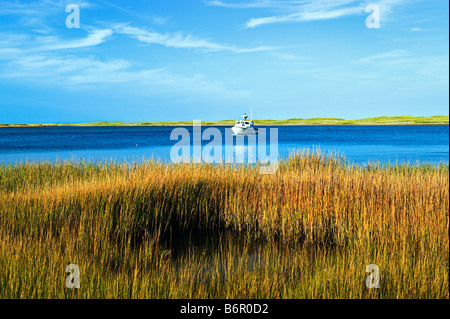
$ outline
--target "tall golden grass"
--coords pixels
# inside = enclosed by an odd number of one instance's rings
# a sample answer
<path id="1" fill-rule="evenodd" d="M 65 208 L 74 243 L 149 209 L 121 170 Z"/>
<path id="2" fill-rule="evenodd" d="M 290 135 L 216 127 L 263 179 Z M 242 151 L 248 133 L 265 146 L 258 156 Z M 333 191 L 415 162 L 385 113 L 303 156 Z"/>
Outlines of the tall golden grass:
<path id="1" fill-rule="evenodd" d="M 0 298 L 448 298 L 449 230 L 449 165 L 348 166 L 343 158 L 313 153 L 292 153 L 273 175 L 260 175 L 257 167 L 196 164 L 167 164 L 150 161 L 142 164 L 96 163 L 27 164 L 0 167 Z M 175 257 L 172 253 L 176 248 L 164 243 L 197 231 L 214 231 L 217 236 L 225 232 L 233 235 L 220 239 L 217 246 L 193 246 Z M 81 289 L 65 288 L 65 266 L 77 263 L 81 272 Z M 380 268 L 380 289 L 368 289 L 365 285 L 365 266 L 376 263 Z M 244 238 L 238 244 L 233 238 Z"/>

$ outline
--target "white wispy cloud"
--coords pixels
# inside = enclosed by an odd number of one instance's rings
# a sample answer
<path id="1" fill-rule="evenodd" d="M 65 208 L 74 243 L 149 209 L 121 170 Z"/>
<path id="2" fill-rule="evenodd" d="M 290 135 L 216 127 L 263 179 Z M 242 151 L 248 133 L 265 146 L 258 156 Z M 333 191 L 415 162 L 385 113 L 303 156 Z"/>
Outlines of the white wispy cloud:
<path id="1" fill-rule="evenodd" d="M 306 76 L 326 82 L 335 81 L 354 83 L 364 83 L 365 86 L 374 87 L 383 86 L 395 88 L 395 91 L 417 91 L 418 88 L 423 89 L 427 87 L 432 89 L 439 88 L 447 88 L 449 80 L 449 55 L 422 55 L 418 53 L 406 50 L 392 50 L 357 59 L 348 63 L 321 67 L 312 63 L 300 68 L 291 68 L 287 72 L 293 74 L 308 75 Z"/>
<path id="2" fill-rule="evenodd" d="M 29 51 L 48 51 L 83 48 L 98 45 L 108 40 L 115 33 L 126 35 L 136 39 L 142 43 L 163 45 L 167 47 L 185 49 L 193 49 L 205 52 L 217 52 L 248 53 L 274 50 L 274 47 L 262 45 L 254 47 L 240 47 L 236 45 L 217 42 L 184 32 L 162 33 L 144 28 L 134 27 L 121 23 L 115 23 L 106 28 L 91 27 L 85 24 L 81 28 L 88 32 L 87 37 L 73 40 L 67 40 L 56 35 L 57 31 L 51 23 L 49 17 L 58 14 L 63 19 L 65 15 L 64 7 L 69 4 L 76 4 L 83 9 L 99 6 L 83 0 L 45 0 L 28 3 L 17 1 L 0 1 L 0 15 L 9 15 L 16 16 L 29 39 L 24 43 L 13 43 L 7 50 L 3 48 L 2 56 L 10 55 L 11 49 L 20 49 Z M 135 12 L 124 7 L 105 1 L 100 1 L 101 4 L 131 14 Z M 166 18 L 151 16 L 146 17 L 155 24 L 162 25 L 166 22 Z"/>
<path id="3" fill-rule="evenodd" d="M 101 58 L 95 56 L 95 51 L 78 49 L 91 48 L 113 39 L 115 34 L 128 36 L 144 43 L 161 45 L 172 48 L 189 49 L 195 49 L 199 51 L 213 52 L 245 53 L 274 50 L 270 46 L 240 47 L 235 45 L 218 43 L 211 40 L 180 32 L 174 33 L 161 33 L 152 31 L 147 28 L 139 28 L 117 23 L 107 27 L 102 23 L 96 22 L 103 27 L 94 27 L 85 25 L 74 34 L 86 34 L 75 38 L 68 38 L 57 32 L 30 32 L 29 26 L 24 24 L 13 32 L 4 30 L 0 32 L 0 78 L 26 83 L 30 82 L 44 86 L 59 87 L 90 90 L 94 88 L 104 87 L 109 89 L 112 85 L 118 89 L 126 88 L 139 90 L 145 94 L 167 92 L 189 95 L 215 94 L 225 97 L 229 97 L 241 93 L 235 90 L 230 90 L 223 84 L 207 78 L 201 74 L 193 74 L 185 75 L 162 68 L 158 65 L 145 67 L 137 66 L 123 58 Z M 20 19 L 25 18 L 32 19 L 34 14 L 41 11 L 45 7 L 42 3 L 31 8 L 19 3 L 15 6 L 10 2 L 8 14 L 16 15 Z M 49 26 L 45 17 L 39 15 L 37 22 L 42 23 L 42 29 Z M 57 1 L 60 13 L 64 18 L 63 1 Z M 84 3 L 83 7 L 89 7 L 89 3 Z M 51 1 L 47 0 L 45 5 L 50 5 Z"/>
<path id="4" fill-rule="evenodd" d="M 151 44 L 159 44 L 168 47 L 190 49 L 197 49 L 202 51 L 211 52 L 226 51 L 234 53 L 245 53 L 267 51 L 276 49 L 275 47 L 265 46 L 261 46 L 250 48 L 242 48 L 234 45 L 222 44 L 211 41 L 208 39 L 199 38 L 190 34 L 185 35 L 181 32 L 173 33 L 160 33 L 140 28 L 134 27 L 124 24 L 113 24 L 111 26 L 115 33 L 131 36 L 141 42 Z"/>
<path id="5" fill-rule="evenodd" d="M 68 40 L 57 36 L 38 35 L 22 34 L 0 33 L 0 60 L 14 59 L 23 56 L 34 54 L 38 52 L 45 52 L 72 49 L 77 49 L 96 46 L 108 40 L 114 32 L 110 29 L 93 29 L 88 32 L 87 37 L 83 37 L 72 40 Z"/>
<path id="6" fill-rule="evenodd" d="M 129 36 L 143 43 L 161 45 L 172 48 L 191 49 L 195 49 L 205 52 L 219 52 L 246 53 L 277 50 L 278 48 L 270 46 L 259 46 L 247 48 L 214 42 L 208 39 L 204 39 L 188 34 L 186 35 L 181 32 L 171 33 L 161 33 L 152 31 L 142 28 L 132 27 L 126 24 L 117 23 L 115 24 L 109 24 L 110 28 L 98 29 L 90 27 L 85 30 L 88 36 L 72 40 L 68 40 L 58 36 L 21 34 L 0 34 L 5 37 L 0 43 L 3 47 L 1 53 L 4 55 L 12 50 L 22 50 L 23 52 L 50 51 L 82 48 L 96 46 L 101 44 L 112 38 L 113 34 L 120 34 Z"/>
<path id="7" fill-rule="evenodd" d="M 332 19 L 352 15 L 359 14 L 363 12 L 364 8 L 360 6 L 357 7 L 345 8 L 333 10 L 306 11 L 291 14 L 287 15 L 283 15 L 260 18 L 253 18 L 249 20 L 246 24 L 246 28 L 253 28 L 265 24 L 270 24 L 284 22 L 306 22 L 311 21 Z"/>
<path id="8" fill-rule="evenodd" d="M 205 2 L 207 5 L 214 6 L 242 9 L 249 8 L 267 8 L 279 11 L 283 11 L 283 13 L 269 16 L 252 18 L 245 23 L 245 28 L 254 28 L 261 25 L 279 23 L 294 23 L 333 19 L 350 16 L 365 14 L 365 8 L 369 2 L 357 0 L 315 0 L 293 1 L 275 1 L 265 0 L 240 3 L 236 2 L 226 2 L 219 0 Z M 370 3 L 379 5 L 381 14 L 386 21 L 393 8 L 409 1 L 407 0 L 378 0 Z"/>
<path id="9" fill-rule="evenodd" d="M 59 56 L 44 54 L 37 54 L 19 58 L 8 63 L 4 71 L 4 77 L 34 80 L 42 81 L 55 84 L 66 85 L 97 83 L 101 84 L 131 82 L 137 80 L 144 75 L 158 72 L 160 70 L 145 70 L 138 72 L 129 72 L 130 64 L 126 59 L 111 59 L 106 61 L 102 61 L 94 57 L 79 57 L 71 55 Z"/>
<path id="10" fill-rule="evenodd" d="M 215 6 L 229 8 L 245 8 L 243 9 L 250 8 L 281 8 L 292 7 L 303 4 L 308 1 L 303 0 L 297 1 L 279 1 L 264 0 L 244 2 L 236 2 L 232 3 L 228 2 L 224 2 L 219 0 L 215 0 L 213 1 L 205 1 L 206 5 L 211 6 Z"/>
<path id="11" fill-rule="evenodd" d="M 81 0 L 51 0 L 29 1 L 4 1 L 0 0 L 0 16 L 8 16 L 17 20 L 16 25 L 18 27 L 27 28 L 31 31 L 42 34 L 54 34 L 56 30 L 49 22 L 49 18 L 56 15 L 60 15 L 63 19 L 67 15 L 65 12 L 65 7 L 70 4 L 74 4 L 78 5 L 80 9 L 86 9 L 94 6 L 89 2 Z"/>
<path id="12" fill-rule="evenodd" d="M 50 0 L 28 1 L 6 1 L 4 0 L 0 2 L 1 11 L 0 9 L 0 15 L 15 15 L 34 14 L 38 13 L 43 14 L 57 12 L 62 10 L 60 9 L 65 7 L 70 4 L 75 4 L 82 8 L 89 8 L 93 6 L 91 2 L 80 0 Z"/>
<path id="13" fill-rule="evenodd" d="M 69 41 L 64 41 L 58 38 L 52 37 L 47 37 L 46 41 L 42 41 L 46 44 L 38 48 L 38 50 L 47 51 L 66 49 L 71 49 L 87 47 L 95 46 L 100 44 L 106 41 L 114 32 L 110 29 L 101 29 L 99 30 L 94 30 L 90 32 L 87 37 Z"/>
<path id="14" fill-rule="evenodd" d="M 427 28 L 417 27 L 413 27 L 409 29 L 410 31 L 415 32 L 426 32 L 439 31 L 439 29 L 433 28 Z"/>
<path id="15" fill-rule="evenodd" d="M 391 50 L 355 60 L 353 64 L 357 67 L 359 72 L 362 73 L 369 71 L 385 81 L 408 81 L 404 83 L 418 83 L 422 86 L 435 84 L 440 85 L 448 83 L 449 69 L 449 55 L 420 55 L 416 53 L 405 50 Z"/>
<path id="16" fill-rule="evenodd" d="M 17 57 L 18 55 L 22 53 L 23 52 L 19 49 L 15 48 L 1 48 L 0 46 L 0 60 L 6 60 L 14 58 L 12 57 Z"/>
<path id="17" fill-rule="evenodd" d="M 354 62 L 357 63 L 388 63 L 393 61 L 397 61 L 400 59 L 404 60 L 404 59 L 412 56 L 412 54 L 405 50 L 397 49 L 398 50 L 393 50 L 386 52 L 380 53 L 359 59 Z"/>
<path id="18" fill-rule="evenodd" d="M 291 61 L 306 61 L 310 60 L 310 58 L 293 54 L 287 53 L 275 52 L 271 52 L 271 55 L 284 60 Z"/>
<path id="19" fill-rule="evenodd" d="M 114 59 L 102 60 L 93 56 L 81 57 L 70 55 L 56 55 L 48 53 L 29 56 L 23 56 L 3 65 L 0 79 L 6 79 L 23 83 L 34 83 L 45 86 L 76 90 L 99 90 L 104 89 L 108 92 L 114 92 L 122 90 L 141 96 L 153 96 L 161 94 L 175 94 L 179 96 L 220 96 L 224 99 L 239 97 L 244 93 L 238 90 L 232 90 L 220 82 L 208 78 L 201 74 L 182 75 L 163 68 L 138 68 L 125 59 Z"/>

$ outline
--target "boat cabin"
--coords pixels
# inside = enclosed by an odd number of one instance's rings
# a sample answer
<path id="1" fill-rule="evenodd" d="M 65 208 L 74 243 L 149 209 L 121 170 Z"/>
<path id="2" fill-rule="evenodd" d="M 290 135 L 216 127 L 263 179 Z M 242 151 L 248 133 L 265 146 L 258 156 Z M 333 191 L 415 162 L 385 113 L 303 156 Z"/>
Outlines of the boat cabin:
<path id="1" fill-rule="evenodd" d="M 252 120 L 248 121 L 247 118 L 248 120 L 248 115 L 245 114 L 241 116 L 245 119 L 243 120 L 237 120 L 235 123 L 236 126 L 240 126 L 249 127 L 253 126 L 253 122 Z"/>

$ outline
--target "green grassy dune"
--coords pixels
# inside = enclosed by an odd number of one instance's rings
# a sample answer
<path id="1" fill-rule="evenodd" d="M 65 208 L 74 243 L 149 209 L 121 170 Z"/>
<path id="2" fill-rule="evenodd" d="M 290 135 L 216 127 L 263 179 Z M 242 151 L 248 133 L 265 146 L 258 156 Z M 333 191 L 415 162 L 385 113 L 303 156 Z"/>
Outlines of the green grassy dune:
<path id="1" fill-rule="evenodd" d="M 273 120 L 269 119 L 263 120 L 254 120 L 256 125 L 342 125 L 371 125 L 392 124 L 390 125 L 401 124 L 405 125 L 408 124 L 449 124 L 449 116 L 416 117 L 412 116 L 398 116 L 394 117 L 384 116 L 382 117 L 378 117 L 362 119 L 350 120 L 338 118 L 318 118 L 304 119 L 298 118 L 283 120 Z M 192 125 L 192 121 L 175 121 L 171 122 L 141 122 L 135 123 L 113 122 L 74 123 L 33 124 L 4 124 L 0 123 L 0 127 L 31 127 L 54 126 L 188 126 Z M 234 120 L 221 120 L 219 121 L 203 121 L 201 125 L 210 126 L 231 126 L 234 124 Z"/>

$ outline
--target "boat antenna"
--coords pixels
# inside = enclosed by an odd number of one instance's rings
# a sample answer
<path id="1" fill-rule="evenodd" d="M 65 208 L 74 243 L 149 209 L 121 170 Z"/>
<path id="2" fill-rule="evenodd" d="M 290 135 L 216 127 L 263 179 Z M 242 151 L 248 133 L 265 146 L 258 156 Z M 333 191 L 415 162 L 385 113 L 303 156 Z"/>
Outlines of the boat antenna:
<path id="1" fill-rule="evenodd" d="M 250 91 L 250 111 L 251 115 L 250 113 L 251 121 L 253 121 L 252 105 L 252 95 Z"/>

